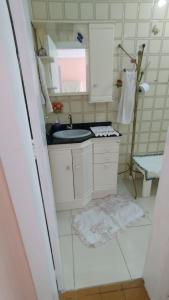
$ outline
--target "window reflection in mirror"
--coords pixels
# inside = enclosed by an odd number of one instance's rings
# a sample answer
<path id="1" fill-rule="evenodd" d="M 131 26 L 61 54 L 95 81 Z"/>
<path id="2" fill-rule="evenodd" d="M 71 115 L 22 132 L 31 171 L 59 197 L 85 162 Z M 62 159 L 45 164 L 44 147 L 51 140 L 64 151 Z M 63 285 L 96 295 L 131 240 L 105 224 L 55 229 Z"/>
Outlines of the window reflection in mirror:
<path id="1" fill-rule="evenodd" d="M 86 93 L 87 91 L 87 60 L 88 38 L 88 24 L 67 24 L 63 23 L 61 24 L 52 24 L 53 28 L 49 28 L 45 27 L 43 28 L 37 29 L 37 37 L 40 42 L 40 46 L 45 48 L 48 56 L 48 58 L 41 58 L 44 65 L 47 84 L 49 91 L 50 95 L 60 94 L 61 95 L 67 93 L 67 94 Z"/>
<path id="2" fill-rule="evenodd" d="M 82 92 L 82 93 L 86 92 L 86 50 L 84 49 L 56 49 L 55 57 L 51 72 L 53 72 L 52 77 L 56 77 L 55 86 L 52 92 L 59 93 L 78 93 Z M 59 75 L 55 76 L 55 73 L 57 74 Z"/>

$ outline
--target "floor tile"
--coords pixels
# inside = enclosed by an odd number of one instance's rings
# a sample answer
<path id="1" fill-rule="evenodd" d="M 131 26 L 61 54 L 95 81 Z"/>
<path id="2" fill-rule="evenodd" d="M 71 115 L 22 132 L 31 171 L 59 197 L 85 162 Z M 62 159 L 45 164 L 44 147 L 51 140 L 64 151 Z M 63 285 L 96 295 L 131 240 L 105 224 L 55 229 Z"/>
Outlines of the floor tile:
<path id="1" fill-rule="evenodd" d="M 141 288 L 136 288 L 132 289 L 124 290 L 125 298 L 127 300 L 149 300 L 149 298 L 144 288 L 143 287 Z"/>
<path id="2" fill-rule="evenodd" d="M 71 213 L 70 211 L 64 211 L 62 212 L 58 212 L 57 215 L 58 224 L 59 236 L 67 235 L 71 235 L 71 224 L 72 220 Z"/>
<path id="3" fill-rule="evenodd" d="M 139 225 L 147 225 L 144 223 L 152 222 L 153 210 L 154 210 L 156 193 L 157 192 L 158 182 L 157 180 L 154 180 L 152 186 L 152 191 L 150 197 L 143 198 L 142 195 L 142 185 L 143 181 L 142 178 L 136 180 L 137 189 L 138 195 L 137 199 L 135 201 L 143 208 L 146 215 L 146 219 L 144 221 L 143 219 L 143 224 L 142 223 Z M 133 196 L 133 188 L 132 181 L 128 179 L 124 179 L 120 178 L 118 180 L 118 190 L 119 194 L 123 194 Z"/>
<path id="4" fill-rule="evenodd" d="M 118 191 L 120 194 L 125 192 L 127 194 L 133 195 L 133 181 L 128 178 L 120 178 L 120 176 L 118 176 Z M 138 198 L 142 198 L 142 194 L 143 178 L 141 177 L 142 178 L 137 178 L 135 182 L 136 185 Z M 157 192 L 158 184 L 158 180 L 153 180 L 152 185 L 151 193 L 150 197 L 155 197 Z"/>
<path id="5" fill-rule="evenodd" d="M 60 236 L 60 241 L 61 253 L 63 268 L 63 274 L 64 278 L 65 290 L 70 290 L 74 289 L 74 278 L 73 265 L 73 261 L 72 242 L 72 236 L 62 236 L 61 238 Z"/>
<path id="6" fill-rule="evenodd" d="M 155 196 L 150 196 L 152 197 L 143 198 L 139 198 L 137 199 L 137 203 L 143 208 L 146 215 L 147 215 L 151 222 L 152 222 L 152 220 L 155 204 L 156 199 Z"/>
<path id="7" fill-rule="evenodd" d="M 102 300 L 125 300 L 125 297 L 123 291 L 117 291 L 115 292 L 114 292 L 102 294 Z"/>
<path id="8" fill-rule="evenodd" d="M 129 190 L 128 184 L 129 186 L 128 181 L 125 180 L 121 178 L 120 177 L 119 175 L 118 179 L 118 183 L 117 188 L 118 194 L 126 195 L 127 196 L 131 195 L 130 188 Z"/>
<path id="9" fill-rule="evenodd" d="M 75 288 L 87 287 L 99 285 L 108 283 L 117 282 L 130 279 L 130 276 L 126 267 L 123 257 L 121 253 L 116 239 L 109 242 L 105 245 L 97 248 L 89 248 L 82 244 L 82 243 L 77 236 L 73 236 L 74 252 L 75 276 Z"/>
<path id="10" fill-rule="evenodd" d="M 134 190 L 133 181 L 131 179 L 127 178 L 120 178 L 120 175 L 118 178 L 118 192 L 119 194 L 123 194 L 127 196 L 132 196 L 134 200 Z M 142 178 L 138 179 L 137 179 L 135 183 L 136 183 L 137 193 L 138 197 L 141 197 L 142 193 Z"/>
<path id="11" fill-rule="evenodd" d="M 59 233 L 61 244 L 61 251 L 66 290 L 69 290 L 100 285 L 105 285 L 102 292 L 104 293 L 117 291 L 118 290 L 106 285 L 110 283 L 130 280 L 130 273 L 132 278 L 137 278 L 142 277 L 144 262 L 146 254 L 149 237 L 149 233 L 151 226 L 153 213 L 155 202 L 155 193 L 157 188 L 157 184 L 153 183 L 151 197 L 145 198 L 141 198 L 142 179 L 137 181 L 138 193 L 139 197 L 135 200 L 141 208 L 142 207 L 145 213 L 145 217 L 129 225 L 127 229 L 117 234 L 118 240 L 114 239 L 101 247 L 95 248 L 89 248 L 83 245 L 77 236 L 73 235 L 73 246 L 72 243 L 72 238 L 71 234 L 74 234 L 71 227 L 72 217 L 80 211 L 80 210 L 65 211 L 57 213 Z M 132 196 L 132 182 L 128 180 L 118 179 L 118 193 L 128 196 Z M 81 290 L 81 296 L 89 297 L 92 293 L 87 294 Z"/>
<path id="12" fill-rule="evenodd" d="M 148 214 L 146 212 L 145 216 L 144 216 L 138 220 L 133 222 L 128 225 L 128 227 L 137 227 L 142 226 L 151 225 L 152 223 L 150 219 Z"/>
<path id="13" fill-rule="evenodd" d="M 143 273 L 144 264 L 147 251 L 150 234 L 151 229 L 151 225 L 147 226 L 135 227 L 132 227 L 127 229 L 122 232 L 117 234 L 118 241 L 126 262 L 132 278 L 133 279 L 142 277 Z"/>

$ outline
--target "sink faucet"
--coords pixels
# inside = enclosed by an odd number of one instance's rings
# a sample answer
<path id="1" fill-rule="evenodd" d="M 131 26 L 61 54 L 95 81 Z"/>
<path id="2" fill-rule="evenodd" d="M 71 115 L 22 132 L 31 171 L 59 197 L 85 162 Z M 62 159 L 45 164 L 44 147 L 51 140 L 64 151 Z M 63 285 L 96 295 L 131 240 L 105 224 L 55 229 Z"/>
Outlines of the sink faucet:
<path id="1" fill-rule="evenodd" d="M 68 117 L 69 123 L 68 128 L 71 129 L 73 128 L 72 116 L 69 112 Z"/>

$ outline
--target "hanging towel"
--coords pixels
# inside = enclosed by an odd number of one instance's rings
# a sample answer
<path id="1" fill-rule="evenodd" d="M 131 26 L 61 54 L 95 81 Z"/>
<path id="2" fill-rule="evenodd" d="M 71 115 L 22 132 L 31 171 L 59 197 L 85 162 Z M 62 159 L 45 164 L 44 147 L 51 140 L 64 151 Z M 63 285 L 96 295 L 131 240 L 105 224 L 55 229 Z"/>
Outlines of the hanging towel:
<path id="1" fill-rule="evenodd" d="M 41 87 L 42 104 L 45 104 L 46 108 L 46 112 L 47 114 L 53 112 L 53 110 L 51 102 L 48 94 L 48 90 L 46 82 L 44 67 L 41 61 L 40 57 L 37 57 L 38 66 L 39 76 L 40 83 Z"/>
<path id="2" fill-rule="evenodd" d="M 130 123 L 132 119 L 132 115 L 134 106 L 135 93 L 136 87 L 136 72 L 134 71 L 127 71 L 127 70 L 123 72 L 122 79 L 123 84 L 121 94 L 121 96 L 118 109 L 117 122 L 124 124 L 128 124 Z"/>

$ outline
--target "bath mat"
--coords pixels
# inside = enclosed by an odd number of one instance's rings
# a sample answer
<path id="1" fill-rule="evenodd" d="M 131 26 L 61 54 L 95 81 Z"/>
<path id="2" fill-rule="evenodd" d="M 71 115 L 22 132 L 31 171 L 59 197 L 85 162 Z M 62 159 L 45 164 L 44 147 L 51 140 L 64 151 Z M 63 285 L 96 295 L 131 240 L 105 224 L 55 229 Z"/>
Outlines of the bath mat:
<path id="1" fill-rule="evenodd" d="M 74 232 L 78 235 L 80 239 L 86 246 L 95 248 L 104 244 L 108 241 L 112 239 L 119 230 L 124 228 L 128 225 L 144 216 L 144 212 L 141 207 L 134 202 L 131 198 L 127 198 L 120 195 L 118 196 L 112 196 L 106 197 L 102 199 L 93 200 L 89 205 L 82 209 L 74 216 L 73 220 L 72 225 Z"/>

